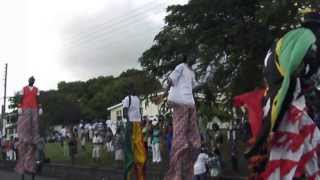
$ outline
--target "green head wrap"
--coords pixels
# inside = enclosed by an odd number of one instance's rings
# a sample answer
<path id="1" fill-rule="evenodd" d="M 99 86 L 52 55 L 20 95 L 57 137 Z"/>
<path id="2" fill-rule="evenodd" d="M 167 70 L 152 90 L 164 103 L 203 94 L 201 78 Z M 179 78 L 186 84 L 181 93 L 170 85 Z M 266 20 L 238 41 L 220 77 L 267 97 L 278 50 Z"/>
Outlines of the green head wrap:
<path id="1" fill-rule="evenodd" d="M 273 128 L 278 117 L 289 88 L 291 79 L 294 74 L 301 64 L 310 47 L 316 42 L 316 38 L 314 34 L 308 29 L 304 28 L 299 28 L 289 32 L 277 42 L 276 48 L 276 52 L 277 58 L 275 58 L 275 63 L 278 70 L 283 78 L 280 88 L 277 93 L 274 99 L 272 104 L 271 115 L 271 129 Z"/>

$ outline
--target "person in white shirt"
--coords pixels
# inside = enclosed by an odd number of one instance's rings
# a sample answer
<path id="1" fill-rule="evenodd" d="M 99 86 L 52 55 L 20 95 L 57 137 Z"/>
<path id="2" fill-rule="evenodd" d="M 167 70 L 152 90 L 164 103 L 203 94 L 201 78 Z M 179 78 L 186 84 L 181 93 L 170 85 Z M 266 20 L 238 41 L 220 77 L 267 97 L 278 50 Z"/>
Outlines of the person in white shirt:
<path id="1" fill-rule="evenodd" d="M 96 134 L 94 134 L 92 142 L 93 142 L 93 146 L 92 157 L 94 161 L 99 161 L 101 156 L 101 148 L 103 144 L 103 140 L 101 136 L 96 132 L 94 133 Z"/>
<path id="2" fill-rule="evenodd" d="M 191 67 L 194 62 L 195 61 L 185 56 L 183 58 L 183 63 L 179 64 L 170 75 L 168 81 L 168 88 L 165 94 L 165 96 L 169 90 L 168 101 L 169 105 L 173 110 L 173 138 L 171 155 L 169 169 L 165 177 L 165 180 L 180 179 L 188 180 L 192 179 L 193 173 L 193 166 L 198 154 L 200 150 L 201 143 L 201 139 L 197 121 L 197 115 L 195 106 L 195 102 L 193 96 L 193 90 L 199 86 L 195 78 L 195 74 Z"/>
<path id="3" fill-rule="evenodd" d="M 125 178 L 130 178 L 130 173 L 133 168 L 136 172 L 135 173 L 137 180 L 145 180 L 145 175 L 144 168 L 146 160 L 146 152 L 144 144 L 143 139 L 141 124 L 140 101 L 136 93 L 134 88 L 134 84 L 129 84 L 128 91 L 129 95 L 122 100 L 123 108 L 123 115 L 127 121 L 126 125 L 125 148 L 125 163 L 126 167 L 125 172 Z"/>
<path id="4" fill-rule="evenodd" d="M 196 161 L 193 167 L 194 169 L 194 180 L 206 180 L 207 178 L 207 164 L 209 160 L 209 156 L 208 155 L 205 151 L 206 150 L 202 150 L 202 151 L 198 156 Z"/>

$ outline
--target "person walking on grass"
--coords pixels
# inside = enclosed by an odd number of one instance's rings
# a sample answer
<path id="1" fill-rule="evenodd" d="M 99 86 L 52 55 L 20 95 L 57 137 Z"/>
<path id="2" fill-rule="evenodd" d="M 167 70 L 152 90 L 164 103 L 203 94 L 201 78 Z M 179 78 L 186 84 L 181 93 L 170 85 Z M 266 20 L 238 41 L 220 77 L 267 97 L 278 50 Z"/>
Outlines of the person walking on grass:
<path id="1" fill-rule="evenodd" d="M 113 152 L 114 150 L 112 139 L 113 139 L 113 134 L 111 128 L 107 127 L 105 137 L 105 143 L 106 141 L 105 145 L 107 152 Z"/>
<path id="2" fill-rule="evenodd" d="M 101 136 L 98 132 L 94 132 L 93 141 L 92 139 L 93 145 L 92 158 L 95 162 L 99 162 L 101 157 L 101 149 L 103 144 L 103 140 Z"/>
<path id="3" fill-rule="evenodd" d="M 123 147 L 124 145 L 124 136 L 122 130 L 122 128 L 118 128 L 116 131 L 116 133 L 114 137 L 113 136 L 113 141 L 115 153 L 115 161 L 123 161 L 124 157 Z"/>
<path id="4" fill-rule="evenodd" d="M 81 148 L 84 152 L 85 149 L 86 142 L 87 136 L 87 131 L 85 127 L 83 126 L 81 129 L 81 134 L 80 138 Z"/>
<path id="5" fill-rule="evenodd" d="M 74 133 L 72 131 L 70 138 L 68 139 L 69 153 L 70 160 L 72 165 L 75 163 L 75 157 L 78 151 L 77 146 L 78 144 Z"/>

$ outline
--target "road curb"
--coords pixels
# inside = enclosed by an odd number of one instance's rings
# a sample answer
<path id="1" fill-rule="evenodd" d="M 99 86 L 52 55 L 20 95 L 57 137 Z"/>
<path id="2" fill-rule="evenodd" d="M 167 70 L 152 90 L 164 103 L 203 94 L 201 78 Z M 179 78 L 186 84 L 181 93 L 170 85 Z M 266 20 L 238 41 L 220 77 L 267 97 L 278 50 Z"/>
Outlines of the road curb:
<path id="1" fill-rule="evenodd" d="M 51 163 L 49 164 L 45 164 L 40 174 L 38 175 L 49 177 L 57 178 L 60 180 L 119 180 L 123 179 L 123 170 L 119 169 L 113 169 L 93 167 L 88 167 L 60 164 Z M 15 165 L 15 161 L 0 161 L 0 170 L 13 171 Z M 160 172 L 156 172 L 149 171 L 147 174 L 147 180 L 163 180 L 164 174 Z M 245 177 L 227 176 L 223 176 L 219 177 L 210 179 L 211 180 L 245 180 Z"/>

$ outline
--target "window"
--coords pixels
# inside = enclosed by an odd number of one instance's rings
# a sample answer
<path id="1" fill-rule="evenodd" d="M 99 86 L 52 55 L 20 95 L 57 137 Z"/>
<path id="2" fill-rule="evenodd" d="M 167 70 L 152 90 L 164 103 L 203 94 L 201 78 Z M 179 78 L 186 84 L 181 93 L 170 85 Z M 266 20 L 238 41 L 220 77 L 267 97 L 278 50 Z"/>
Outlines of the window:
<path id="1" fill-rule="evenodd" d="M 117 112 L 116 110 L 116 114 L 117 120 L 122 120 L 122 115 L 123 117 L 122 110 L 118 110 Z"/>
<path id="2" fill-rule="evenodd" d="M 120 116 L 122 116 L 122 110 L 118 110 L 116 113 L 117 117 Z"/>

